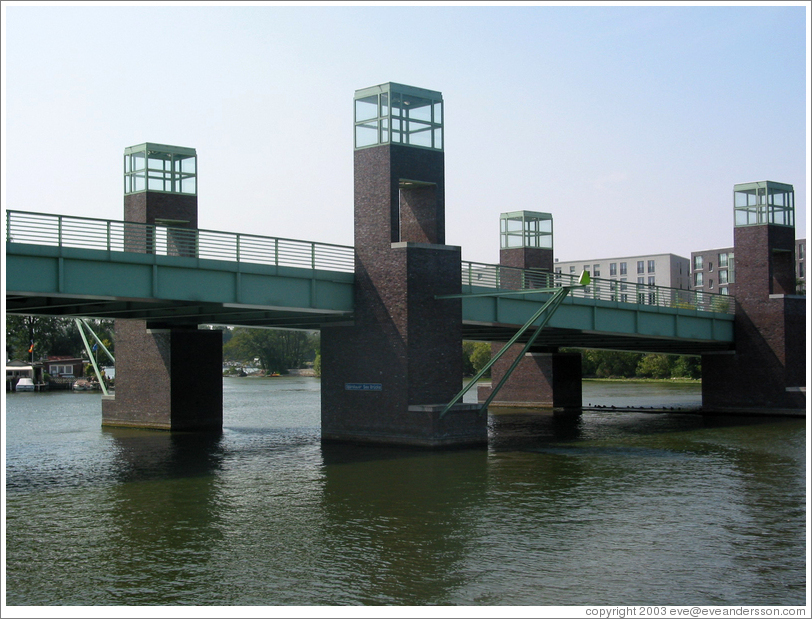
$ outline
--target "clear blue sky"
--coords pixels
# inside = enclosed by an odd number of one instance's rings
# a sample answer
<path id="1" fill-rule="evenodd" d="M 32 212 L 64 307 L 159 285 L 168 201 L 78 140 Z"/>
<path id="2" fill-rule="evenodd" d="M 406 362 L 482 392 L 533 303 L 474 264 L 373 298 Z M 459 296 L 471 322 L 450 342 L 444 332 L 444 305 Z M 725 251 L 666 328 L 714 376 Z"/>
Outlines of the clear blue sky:
<path id="1" fill-rule="evenodd" d="M 352 244 L 353 182 L 352 98 L 356 89 L 392 81 L 443 92 L 446 109 L 446 242 L 462 246 L 464 259 L 497 263 L 499 213 L 518 210 L 548 211 L 554 216 L 556 258 L 572 260 L 667 252 L 680 254 L 732 244 L 732 188 L 735 183 L 769 179 L 795 185 L 799 237 L 805 236 L 808 207 L 808 6 L 492 6 L 329 6 L 56 6 L 4 4 L 4 208 L 121 219 L 123 148 L 148 141 L 196 148 L 199 157 L 199 227 Z"/>

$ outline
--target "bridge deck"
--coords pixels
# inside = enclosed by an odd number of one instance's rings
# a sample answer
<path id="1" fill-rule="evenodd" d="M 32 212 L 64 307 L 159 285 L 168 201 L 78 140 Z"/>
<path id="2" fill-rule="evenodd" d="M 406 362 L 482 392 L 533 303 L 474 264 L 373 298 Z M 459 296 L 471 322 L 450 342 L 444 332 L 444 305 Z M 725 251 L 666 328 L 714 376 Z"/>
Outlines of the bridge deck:
<path id="1" fill-rule="evenodd" d="M 8 211 L 6 253 L 6 309 L 10 313 L 146 320 L 152 327 L 209 324 L 315 329 L 352 319 L 354 278 L 352 247 L 207 231 L 174 230 L 156 226 Z M 564 346 L 694 354 L 731 349 L 734 344 L 732 298 L 607 280 L 594 280 L 590 288 L 573 291 L 537 340 L 537 348 Z M 566 284 L 566 276 L 465 262 L 462 266 L 463 294 L 499 290 L 505 294 L 493 297 L 470 296 L 463 299 L 463 337 L 470 340 L 505 341 L 535 312 L 548 295 L 510 295 L 510 291 Z M 128 251 L 128 241 L 137 240 L 140 251 Z"/>

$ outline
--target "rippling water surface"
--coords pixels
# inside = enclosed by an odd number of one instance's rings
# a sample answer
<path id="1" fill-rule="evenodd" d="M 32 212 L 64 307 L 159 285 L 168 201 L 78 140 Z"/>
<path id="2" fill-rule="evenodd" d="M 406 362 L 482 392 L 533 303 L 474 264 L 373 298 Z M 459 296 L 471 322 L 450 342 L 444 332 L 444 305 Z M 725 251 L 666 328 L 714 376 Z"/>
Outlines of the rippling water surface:
<path id="1" fill-rule="evenodd" d="M 805 604 L 805 424 L 804 420 L 589 411 L 577 418 L 508 414 L 492 414 L 490 447 L 442 452 L 322 445 L 319 436 L 319 381 L 307 378 L 227 379 L 224 385 L 225 430 L 217 436 L 100 428 L 100 395 L 83 393 L 10 394 L 6 396 L 7 598 L 8 605 L 110 605 L 133 604 L 249 605 L 424 604 L 459 605 Z M 699 403 L 698 387 L 585 383 L 584 403 L 596 406 L 690 406 Z"/>

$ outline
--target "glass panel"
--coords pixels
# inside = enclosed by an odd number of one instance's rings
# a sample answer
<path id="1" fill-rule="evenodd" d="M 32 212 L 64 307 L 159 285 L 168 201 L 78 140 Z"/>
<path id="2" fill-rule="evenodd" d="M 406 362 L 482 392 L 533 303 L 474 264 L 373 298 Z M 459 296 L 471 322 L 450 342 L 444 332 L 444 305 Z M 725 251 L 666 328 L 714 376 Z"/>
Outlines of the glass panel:
<path id="1" fill-rule="evenodd" d="M 433 122 L 436 124 L 443 124 L 443 106 L 442 102 L 438 102 L 434 104 L 434 111 Z"/>
<path id="2" fill-rule="evenodd" d="M 386 117 L 389 115 L 388 100 L 388 93 L 382 93 L 380 96 L 381 113 L 380 111 L 381 116 Z"/>
<path id="3" fill-rule="evenodd" d="M 411 144 L 419 146 L 431 147 L 431 138 L 430 125 L 410 121 L 407 123 L 408 141 Z"/>
<path id="4" fill-rule="evenodd" d="M 196 158 L 187 158 L 180 161 L 180 170 L 184 173 L 194 174 L 196 171 Z"/>
<path id="5" fill-rule="evenodd" d="M 435 129 L 433 133 L 434 133 L 434 142 L 433 146 L 435 149 L 442 150 L 443 148 L 443 137 L 442 133 L 443 133 L 442 129 Z"/>
<path id="6" fill-rule="evenodd" d="M 148 168 L 152 170 L 164 170 L 165 160 L 153 157 L 149 157 L 148 162 Z"/>
<path id="7" fill-rule="evenodd" d="M 356 147 L 370 146 L 378 143 L 378 137 L 377 124 L 373 122 L 359 125 L 356 125 L 355 130 L 355 135 Z"/>
<path id="8" fill-rule="evenodd" d="M 134 171 L 143 170 L 145 167 L 145 153 L 141 152 L 135 153 L 129 156 L 130 160 L 130 165 L 129 170 Z"/>
<path id="9" fill-rule="evenodd" d="M 184 179 L 179 183 L 180 187 L 180 192 L 183 193 L 194 194 L 196 190 L 196 177 L 190 177 L 185 179 Z"/>
<path id="10" fill-rule="evenodd" d="M 145 177 L 141 175 L 134 176 L 134 182 L 135 180 L 133 191 L 141 191 L 145 190 L 146 186 L 146 181 Z"/>
<path id="11" fill-rule="evenodd" d="M 355 121 L 359 122 L 373 119 L 378 117 L 378 99 L 377 95 L 373 95 L 355 101 Z"/>
<path id="12" fill-rule="evenodd" d="M 426 99 L 414 97 L 410 97 L 408 100 L 404 100 L 404 106 L 408 105 L 408 116 L 410 119 L 431 122 L 431 118 L 432 110 L 431 101 Z"/>

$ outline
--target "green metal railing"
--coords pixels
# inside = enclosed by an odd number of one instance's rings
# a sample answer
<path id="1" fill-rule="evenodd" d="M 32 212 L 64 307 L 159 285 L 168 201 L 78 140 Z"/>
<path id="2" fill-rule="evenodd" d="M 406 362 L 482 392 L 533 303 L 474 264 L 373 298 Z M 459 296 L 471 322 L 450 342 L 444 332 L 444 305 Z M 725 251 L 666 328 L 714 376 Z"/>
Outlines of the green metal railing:
<path id="1" fill-rule="evenodd" d="M 575 298 L 590 299 L 618 303 L 644 305 L 668 308 L 676 308 L 730 314 L 735 314 L 735 301 L 732 296 L 598 278 L 592 278 L 589 286 L 573 288 L 569 296 Z M 485 292 L 490 289 L 524 291 L 540 288 L 552 288 L 576 285 L 579 276 L 545 271 L 520 269 L 511 267 L 471 262 L 462 262 L 462 279 L 463 291 L 468 293 Z"/>
<path id="2" fill-rule="evenodd" d="M 354 248 L 346 246 L 273 237 L 127 222 L 19 211 L 6 211 L 6 242 L 126 252 L 149 253 L 161 255 L 183 256 L 236 262 L 354 272 Z"/>
<path id="3" fill-rule="evenodd" d="M 191 257 L 247 263 L 354 272 L 354 247 L 256 235 L 152 225 L 129 222 L 20 211 L 6 211 L 6 242 Z M 735 304 L 732 296 L 594 278 L 588 287 L 575 287 L 568 296 L 620 303 L 687 309 L 731 314 L 735 313 Z M 466 293 L 505 290 L 517 291 L 577 285 L 578 276 L 473 262 L 462 261 L 462 291 Z"/>

